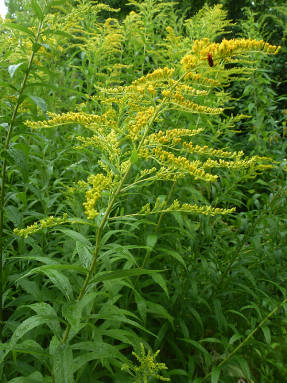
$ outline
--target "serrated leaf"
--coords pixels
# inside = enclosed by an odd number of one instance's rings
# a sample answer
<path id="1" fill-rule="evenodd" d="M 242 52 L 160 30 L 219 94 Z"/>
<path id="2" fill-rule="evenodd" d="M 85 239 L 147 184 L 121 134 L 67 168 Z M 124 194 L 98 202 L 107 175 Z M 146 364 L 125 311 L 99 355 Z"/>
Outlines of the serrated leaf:
<path id="1" fill-rule="evenodd" d="M 72 349 L 69 344 L 59 344 L 55 351 L 53 355 L 53 371 L 54 379 L 55 383 L 74 383 L 73 374 L 74 366 Z"/>
<path id="2" fill-rule="evenodd" d="M 25 63 L 23 62 L 20 63 L 12 65 L 9 65 L 8 68 L 8 72 L 11 78 L 13 78 L 15 73 L 19 67 L 20 67 Z"/>
<path id="3" fill-rule="evenodd" d="M 45 113 L 47 110 L 47 106 L 45 100 L 37 96 L 29 95 L 26 96 L 29 97 L 41 110 Z"/>

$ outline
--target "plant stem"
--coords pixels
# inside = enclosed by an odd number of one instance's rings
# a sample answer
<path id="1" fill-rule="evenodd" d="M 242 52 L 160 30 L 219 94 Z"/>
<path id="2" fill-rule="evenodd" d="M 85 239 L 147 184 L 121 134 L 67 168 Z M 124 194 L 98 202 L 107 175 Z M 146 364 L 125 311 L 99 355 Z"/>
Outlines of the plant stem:
<path id="1" fill-rule="evenodd" d="M 103 229 L 109 217 L 111 211 L 117 198 L 122 191 L 124 183 L 129 173 L 132 166 L 132 162 L 130 161 L 129 165 L 120 182 L 108 205 L 107 209 L 104 215 L 96 235 L 96 245 L 91 264 L 78 296 L 77 301 L 80 301 L 84 295 L 90 280 L 94 272 L 100 248 L 100 243 Z M 156 108 L 154 114 L 148 123 L 141 139 L 137 147 L 137 153 L 142 146 L 150 128 L 161 111 L 163 105 L 165 105 L 167 99 L 168 98 L 164 97 L 161 102 Z M 65 330 L 62 340 L 64 344 L 67 340 L 71 329 L 71 325 L 72 324 L 68 323 Z M 171 89 L 174 89 L 176 86 L 186 74 L 185 72 L 172 86 Z"/>
<path id="2" fill-rule="evenodd" d="M 257 331 L 257 330 L 263 326 L 265 322 L 271 318 L 278 310 L 279 308 L 287 302 L 287 298 L 286 298 L 278 305 L 264 318 L 263 319 L 254 330 L 252 330 L 248 336 L 230 353 L 228 354 L 226 358 L 217 365 L 218 368 L 222 367 L 225 363 L 243 347 L 253 336 Z M 210 372 L 203 378 L 202 382 L 206 381 L 210 376 L 211 376 L 212 372 Z"/>
<path id="3" fill-rule="evenodd" d="M 245 244 L 255 230 L 257 226 L 261 219 L 265 216 L 268 209 L 271 208 L 274 203 L 286 189 L 287 188 L 281 188 L 275 193 L 270 201 L 261 212 L 254 222 L 245 233 L 241 241 L 239 242 L 238 243 L 228 264 L 221 276 L 220 280 L 219 281 L 215 287 L 212 295 L 214 295 L 217 290 L 226 278 L 233 265 L 239 257 L 242 249 Z"/>
<path id="4" fill-rule="evenodd" d="M 92 261 L 89 269 L 85 279 L 78 296 L 77 301 L 80 301 L 84 295 L 85 292 L 91 277 L 94 271 L 98 257 L 98 255 L 100 248 L 100 243 L 103 229 L 109 217 L 109 215 L 114 205 L 116 199 L 120 193 L 123 185 L 128 175 L 132 165 L 131 162 L 124 175 L 108 206 L 97 232 L 96 237 L 96 246 L 94 252 Z M 68 323 L 63 337 L 62 342 L 65 343 L 69 335 L 71 329 L 71 325 L 72 324 Z"/>
<path id="5" fill-rule="evenodd" d="M 5 192 L 6 180 L 7 160 L 7 156 L 11 138 L 12 134 L 15 124 L 17 113 L 20 105 L 22 101 L 21 99 L 31 70 L 33 61 L 35 54 L 34 50 L 33 50 L 29 59 L 28 66 L 24 77 L 17 97 L 17 101 L 15 105 L 9 125 L 7 134 L 3 150 L 4 156 L 2 164 L 1 177 L 2 182 L 1 183 L 0 208 L 0 340 L 2 337 L 2 331 L 4 318 L 3 299 L 3 268 L 4 258 L 3 254 L 4 240 L 3 236 L 4 224 L 4 216 Z M 35 38 L 35 43 L 37 43 L 39 39 L 43 22 L 42 20 L 38 25 L 38 29 Z"/>

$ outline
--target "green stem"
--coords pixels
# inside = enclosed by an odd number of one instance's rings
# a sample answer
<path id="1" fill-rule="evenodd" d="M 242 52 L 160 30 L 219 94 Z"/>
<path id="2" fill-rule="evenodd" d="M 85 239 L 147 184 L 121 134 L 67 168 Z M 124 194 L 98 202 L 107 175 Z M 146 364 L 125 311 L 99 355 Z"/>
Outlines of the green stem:
<path id="1" fill-rule="evenodd" d="M 217 365 L 217 368 L 220 368 L 246 344 L 253 336 L 257 331 L 260 328 L 264 325 L 266 321 L 267 321 L 277 312 L 279 308 L 287 302 L 287 298 L 286 298 L 278 305 L 261 321 L 255 329 L 251 331 L 249 335 L 230 353 L 228 354 L 226 358 Z M 211 375 L 212 371 L 206 375 L 203 379 L 202 382 L 206 381 Z"/>
<path id="2" fill-rule="evenodd" d="M 78 296 L 77 301 L 80 301 L 84 295 L 90 279 L 94 272 L 100 248 L 100 243 L 103 229 L 109 217 L 111 211 L 114 205 L 115 201 L 120 193 L 123 185 L 128 175 L 132 165 L 130 164 L 124 175 L 107 208 L 97 232 L 96 237 L 96 245 L 93 256 L 92 262 L 89 269 L 85 279 Z M 72 324 L 68 323 L 63 337 L 62 342 L 65 343 L 69 335 L 71 329 L 71 325 Z"/>
<path id="3" fill-rule="evenodd" d="M 130 163 L 117 188 L 111 200 L 108 205 L 107 209 L 104 215 L 99 228 L 96 235 L 96 245 L 91 264 L 78 296 L 77 301 L 81 300 L 85 293 L 91 277 L 94 273 L 95 268 L 100 248 L 100 243 L 104 226 L 109 218 L 110 213 L 112 209 L 117 198 L 122 191 L 124 183 L 129 173 L 132 166 L 132 161 Z M 145 130 L 140 142 L 137 147 L 137 152 L 140 150 L 148 133 L 150 128 L 161 111 L 163 106 L 166 102 L 167 98 L 165 96 L 157 107 L 154 114 L 148 123 Z M 71 325 L 72 324 L 68 323 L 65 330 L 62 340 L 64 344 L 67 340 L 71 329 Z M 181 80 L 186 74 L 186 73 L 180 77 L 175 84 L 172 85 L 171 89 L 173 89 Z"/>
<path id="4" fill-rule="evenodd" d="M 274 203 L 280 196 L 284 191 L 287 188 L 281 188 L 274 194 L 271 200 L 268 205 L 266 205 L 264 209 L 261 211 L 260 215 L 256 218 L 254 222 L 245 233 L 244 236 L 240 242 L 239 241 L 228 264 L 221 276 L 220 280 L 215 287 L 213 291 L 213 295 L 226 278 L 229 272 L 236 261 L 239 257 L 241 253 L 243 247 L 250 237 L 255 230 L 257 226 L 261 219 L 265 216 L 268 209 L 271 208 Z"/>
<path id="5" fill-rule="evenodd" d="M 11 138 L 15 123 L 18 110 L 21 103 L 21 99 L 32 67 L 33 60 L 35 55 L 35 51 L 32 51 L 28 64 L 27 70 L 23 80 L 17 97 L 17 101 L 15 105 L 9 125 L 7 134 L 4 146 L 4 156 L 2 164 L 1 179 L 2 180 L 1 184 L 0 207 L 0 340 L 2 336 L 2 331 L 4 318 L 3 297 L 3 267 L 4 259 L 3 252 L 4 240 L 3 236 L 4 224 L 4 215 L 5 193 L 6 180 L 7 160 L 7 156 Z M 35 43 L 37 43 L 39 39 L 41 32 L 43 21 L 41 21 L 38 26 L 37 33 L 35 37 Z"/>

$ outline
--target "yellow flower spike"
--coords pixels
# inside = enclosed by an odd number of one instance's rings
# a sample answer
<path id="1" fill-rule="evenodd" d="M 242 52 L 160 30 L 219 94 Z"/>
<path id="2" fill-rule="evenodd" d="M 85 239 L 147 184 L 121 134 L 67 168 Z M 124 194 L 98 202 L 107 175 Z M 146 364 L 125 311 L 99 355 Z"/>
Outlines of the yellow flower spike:
<path id="1" fill-rule="evenodd" d="M 106 176 L 100 173 L 98 174 L 89 176 L 88 181 L 87 179 L 87 184 L 92 186 L 91 188 L 86 191 L 86 202 L 83 203 L 84 209 L 85 207 L 85 212 L 88 218 L 91 219 L 95 218 L 98 214 L 98 212 L 96 209 L 96 204 L 99 199 L 100 199 L 101 195 L 104 190 L 109 190 L 110 187 L 112 183 L 112 177 L 110 173 Z"/>
<path id="2" fill-rule="evenodd" d="M 30 235 L 35 233 L 45 228 L 49 228 L 63 224 L 69 222 L 69 220 L 67 214 L 64 214 L 63 217 L 59 217 L 55 218 L 54 216 L 51 216 L 45 219 L 40 220 L 40 221 L 26 227 L 27 228 L 21 229 L 16 228 L 15 227 L 14 232 L 17 236 L 22 236 L 26 238 Z"/>
<path id="3" fill-rule="evenodd" d="M 97 115 L 88 114 L 81 112 L 70 112 L 62 114 L 49 113 L 47 113 L 51 120 L 34 122 L 30 121 L 26 121 L 25 123 L 28 127 L 35 128 L 49 128 L 61 125 L 74 123 L 78 123 L 84 125 L 88 125 L 94 123 L 98 123 L 102 121 L 102 117 Z"/>

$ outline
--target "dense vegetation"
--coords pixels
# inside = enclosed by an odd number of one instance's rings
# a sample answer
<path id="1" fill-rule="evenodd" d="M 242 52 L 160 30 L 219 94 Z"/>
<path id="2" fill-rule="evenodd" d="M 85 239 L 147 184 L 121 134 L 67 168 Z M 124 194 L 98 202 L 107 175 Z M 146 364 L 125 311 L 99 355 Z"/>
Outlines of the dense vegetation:
<path id="1" fill-rule="evenodd" d="M 210 2 L 195 11 L 181 4 L 153 0 L 121 2 L 58 1 L 40 0 L 11 2 L 9 17 L 0 23 L 0 123 L 1 131 L 0 278 L 0 381 L 4 383 L 117 383 L 167 381 L 182 383 L 225 382 L 286 382 L 287 265 L 286 138 L 286 28 L 287 6 L 279 1 L 259 6 L 241 9 L 236 21 L 227 3 Z"/>

